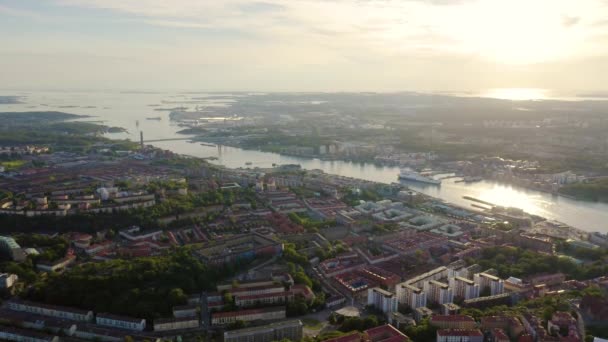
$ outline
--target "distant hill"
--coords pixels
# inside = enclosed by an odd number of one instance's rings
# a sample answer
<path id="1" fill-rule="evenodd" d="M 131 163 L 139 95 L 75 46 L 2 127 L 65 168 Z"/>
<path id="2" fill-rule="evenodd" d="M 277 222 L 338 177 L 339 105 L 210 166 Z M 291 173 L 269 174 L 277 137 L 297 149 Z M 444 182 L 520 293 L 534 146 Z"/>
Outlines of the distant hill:
<path id="1" fill-rule="evenodd" d="M 21 103 L 18 96 L 0 96 L 0 104 L 16 104 Z"/>
<path id="2" fill-rule="evenodd" d="M 86 115 L 79 115 L 53 111 L 33 111 L 29 112 L 0 112 L 0 119 L 4 125 L 19 125 L 42 124 L 55 123 L 74 119 L 90 117 Z"/>

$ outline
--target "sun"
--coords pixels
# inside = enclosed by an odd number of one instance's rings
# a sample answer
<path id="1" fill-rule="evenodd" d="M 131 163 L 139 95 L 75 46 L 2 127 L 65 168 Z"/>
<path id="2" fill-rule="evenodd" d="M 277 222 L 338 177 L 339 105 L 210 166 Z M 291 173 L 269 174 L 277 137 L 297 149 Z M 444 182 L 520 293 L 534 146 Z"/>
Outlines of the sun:
<path id="1" fill-rule="evenodd" d="M 543 1 L 481 1 L 475 6 L 462 13 L 462 19 L 453 32 L 463 43 L 465 49 L 484 58 L 507 64 L 527 64 L 540 63 L 566 57 L 580 44 L 579 30 L 575 27 L 565 27 L 563 23 L 563 15 L 554 10 Z"/>

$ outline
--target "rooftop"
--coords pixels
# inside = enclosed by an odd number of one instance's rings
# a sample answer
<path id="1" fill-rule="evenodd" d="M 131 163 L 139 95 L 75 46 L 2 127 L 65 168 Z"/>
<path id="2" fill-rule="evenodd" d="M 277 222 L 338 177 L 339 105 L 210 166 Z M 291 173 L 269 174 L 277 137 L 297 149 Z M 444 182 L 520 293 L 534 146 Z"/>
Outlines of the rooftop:
<path id="1" fill-rule="evenodd" d="M 45 308 L 51 310 L 67 312 L 78 314 L 86 315 L 92 311 L 88 310 L 84 310 L 75 308 L 60 306 L 53 305 L 42 303 L 33 302 L 16 299 L 14 299 L 8 302 L 34 307 Z"/>
<path id="2" fill-rule="evenodd" d="M 471 316 L 465 315 L 436 315 L 431 317 L 431 322 L 475 322 L 475 321 Z"/>
<path id="3" fill-rule="evenodd" d="M 261 326 L 247 328 L 229 331 L 225 331 L 225 336 L 240 335 L 247 334 L 251 334 L 260 331 L 285 327 L 302 326 L 302 322 L 299 320 L 288 320 L 286 321 L 282 321 Z"/>
<path id="4" fill-rule="evenodd" d="M 145 319 L 141 318 L 136 318 L 125 316 L 116 315 L 107 313 L 99 313 L 95 316 L 98 318 L 102 318 L 114 320 L 121 321 L 136 323 L 140 323 Z"/>
<path id="5" fill-rule="evenodd" d="M 459 336 L 478 337 L 482 337 L 483 335 L 480 330 L 476 329 L 441 329 L 437 331 L 437 335 L 440 336 Z"/>
<path id="6" fill-rule="evenodd" d="M 235 317 L 256 314 L 267 313 L 285 311 L 285 307 L 267 307 L 269 308 L 264 308 L 244 310 L 232 311 L 217 312 L 212 314 L 212 318 L 229 317 Z"/>
<path id="7" fill-rule="evenodd" d="M 373 342 L 387 341 L 393 342 L 404 341 L 408 340 L 408 337 L 395 328 L 391 324 L 387 324 L 380 326 L 376 327 L 366 330 L 365 332 Z"/>
<path id="8" fill-rule="evenodd" d="M 11 237 L 4 236 L 0 236 L 0 243 L 6 243 L 11 249 L 20 248 L 20 245 Z"/>

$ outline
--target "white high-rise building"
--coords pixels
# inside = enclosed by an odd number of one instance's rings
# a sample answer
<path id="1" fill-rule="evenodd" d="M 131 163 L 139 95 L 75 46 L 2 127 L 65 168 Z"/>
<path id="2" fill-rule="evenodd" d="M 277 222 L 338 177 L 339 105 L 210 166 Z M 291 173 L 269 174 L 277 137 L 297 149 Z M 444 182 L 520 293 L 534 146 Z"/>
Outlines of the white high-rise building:
<path id="1" fill-rule="evenodd" d="M 431 280 L 424 284 L 424 292 L 427 292 L 428 299 L 439 304 L 453 303 L 453 292 L 449 285 L 435 280 Z"/>
<path id="2" fill-rule="evenodd" d="M 464 299 L 471 299 L 479 297 L 480 290 L 480 286 L 472 280 L 457 276 L 449 279 L 449 284 L 450 288 L 452 288 L 454 295 Z"/>
<path id="3" fill-rule="evenodd" d="M 492 296 L 504 293 L 504 281 L 498 277 L 482 272 L 483 273 L 478 273 L 474 275 L 474 280 L 475 284 L 479 285 L 481 292 L 484 288 L 489 287 Z"/>
<path id="4" fill-rule="evenodd" d="M 396 295 L 388 291 L 384 290 L 380 288 L 373 288 L 368 290 L 368 305 L 372 305 L 383 312 L 388 315 L 398 310 L 398 301 Z"/>
<path id="5" fill-rule="evenodd" d="M 406 305 L 414 309 L 426 306 L 427 302 L 427 298 L 426 294 L 422 289 L 415 286 L 404 283 L 396 285 L 396 290 L 398 302 L 402 304 Z"/>

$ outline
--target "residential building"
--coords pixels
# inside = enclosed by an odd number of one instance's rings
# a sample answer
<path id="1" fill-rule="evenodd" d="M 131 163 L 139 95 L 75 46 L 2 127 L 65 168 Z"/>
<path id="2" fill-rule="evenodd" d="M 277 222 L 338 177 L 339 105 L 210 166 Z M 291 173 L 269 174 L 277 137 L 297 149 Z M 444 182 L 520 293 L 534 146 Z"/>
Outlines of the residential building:
<path id="1" fill-rule="evenodd" d="M 409 341 L 409 338 L 390 324 L 386 324 L 381 326 L 375 327 L 364 331 L 368 338 L 370 342 L 402 342 Z"/>
<path id="2" fill-rule="evenodd" d="M 196 317 L 183 317 L 179 318 L 154 319 L 154 331 L 163 331 L 178 330 L 198 328 L 199 326 L 199 319 Z"/>
<path id="3" fill-rule="evenodd" d="M 217 291 L 219 292 L 224 291 L 231 290 L 235 288 L 245 288 L 260 287 L 264 286 L 277 285 L 273 279 L 268 278 L 266 279 L 258 279 L 250 281 L 246 281 L 238 282 L 238 284 L 228 283 L 221 284 L 217 285 Z"/>
<path id="4" fill-rule="evenodd" d="M 26 258 L 26 253 L 22 249 L 18 243 L 11 237 L 4 236 L 0 236 L 0 251 L 15 261 L 24 261 Z"/>
<path id="5" fill-rule="evenodd" d="M 398 310 L 398 302 L 395 294 L 377 287 L 376 288 L 368 289 L 368 299 L 367 301 L 368 305 L 373 306 L 381 311 L 387 315 Z"/>
<path id="6" fill-rule="evenodd" d="M 76 261 L 76 255 L 68 255 L 63 258 L 54 262 L 46 262 L 42 261 L 36 264 L 36 268 L 41 271 L 48 272 L 54 272 L 62 270 Z"/>
<path id="7" fill-rule="evenodd" d="M 146 324 L 146 320 L 142 318 L 134 318 L 104 313 L 100 313 L 96 315 L 96 324 L 110 327 L 130 330 L 141 331 L 145 329 Z"/>
<path id="8" fill-rule="evenodd" d="M 453 290 L 455 296 L 464 299 L 470 299 L 479 297 L 480 288 L 479 284 L 477 284 L 472 280 L 463 277 L 457 276 L 453 278 L 449 278 L 449 285 Z"/>
<path id="9" fill-rule="evenodd" d="M 462 304 L 463 307 L 472 308 L 477 308 L 481 309 L 493 306 L 502 305 L 511 305 L 512 300 L 511 298 L 511 294 L 507 293 L 497 295 L 493 296 L 482 297 L 466 300 Z"/>
<path id="10" fill-rule="evenodd" d="M 472 329 L 476 328 L 476 322 L 471 316 L 463 315 L 435 315 L 430 318 L 429 323 L 431 325 L 437 327 L 441 329 Z"/>
<path id="11" fill-rule="evenodd" d="M 421 288 L 411 285 L 405 283 L 401 283 L 396 286 L 396 293 L 399 304 L 404 304 L 414 309 L 421 307 L 425 307 L 427 303 L 427 295 Z"/>
<path id="12" fill-rule="evenodd" d="M 159 230 L 155 231 L 147 232 L 142 232 L 140 227 L 135 226 L 119 231 L 121 237 L 130 241 L 138 241 L 151 239 L 156 240 L 163 232 Z"/>
<path id="13" fill-rule="evenodd" d="M 506 334 L 504 330 L 500 329 L 493 329 L 491 333 L 491 339 L 490 337 L 491 342 L 510 342 L 510 339 L 508 335 Z"/>
<path id="14" fill-rule="evenodd" d="M 175 318 L 180 318 L 193 317 L 197 315 L 197 312 L 199 307 L 200 306 L 192 304 L 194 305 L 189 305 L 177 306 L 173 307 L 172 311 Z"/>
<path id="15" fill-rule="evenodd" d="M 530 277 L 530 282 L 533 286 L 534 285 L 544 284 L 548 286 L 556 285 L 560 284 L 564 282 L 566 278 L 565 274 L 561 273 L 554 273 L 552 274 L 543 274 Z"/>
<path id="16" fill-rule="evenodd" d="M 89 322 L 93 320 L 93 312 L 89 310 L 84 310 L 72 308 L 50 305 L 19 300 L 11 300 L 6 303 L 6 307 L 11 310 L 30 313 L 62 319 L 66 319 L 84 322 Z"/>
<path id="17" fill-rule="evenodd" d="M 10 327 L 2 327 L 0 330 L 0 340 L 12 341 L 25 342 L 59 342 L 59 337 L 38 332 L 27 330 Z"/>
<path id="18" fill-rule="evenodd" d="M 441 329 L 437 331 L 436 338 L 436 342 L 483 342 L 483 336 L 482 332 L 477 329 Z"/>
<path id="19" fill-rule="evenodd" d="M 504 281 L 497 277 L 484 272 L 480 273 L 474 274 L 474 283 L 478 285 L 481 293 L 486 288 L 490 287 L 490 295 L 493 296 L 505 293 L 504 292 Z"/>
<path id="20" fill-rule="evenodd" d="M 59 319 L 52 317 L 43 316 L 26 312 L 20 312 L 7 309 L 0 309 L 0 320 L 2 324 L 20 328 L 37 330 L 55 334 L 61 333 L 71 337 L 76 329 L 76 324 L 81 324 L 78 322 L 67 320 Z"/>
<path id="21" fill-rule="evenodd" d="M 14 283 L 18 281 L 18 276 L 15 274 L 3 273 L 1 274 L 0 275 L 0 289 L 8 289 L 12 287 Z"/>
<path id="22" fill-rule="evenodd" d="M 256 327 L 242 329 L 229 331 L 224 332 L 224 342 L 266 342 L 279 341 L 284 339 L 288 339 L 292 341 L 298 341 L 302 339 L 303 335 L 303 323 L 299 320 L 289 320 Z"/>
<path id="23" fill-rule="evenodd" d="M 414 308 L 413 314 L 416 321 L 419 322 L 423 319 L 429 317 L 431 317 L 433 315 L 433 311 L 430 309 L 424 306 L 425 307 L 419 307 L 415 309 Z"/>
<path id="24" fill-rule="evenodd" d="M 416 323 L 414 319 L 411 315 L 407 316 L 399 312 L 392 312 L 388 317 L 388 322 L 392 325 L 396 327 L 397 329 L 401 329 L 412 325 L 415 325 Z"/>
<path id="25" fill-rule="evenodd" d="M 406 284 L 412 285 L 418 287 L 423 287 L 424 283 L 431 280 L 439 280 L 447 277 L 448 273 L 448 268 L 444 266 L 441 266 L 425 273 L 419 275 L 404 282 Z"/>
<path id="26" fill-rule="evenodd" d="M 235 304 L 240 307 L 246 307 L 260 305 L 269 305 L 286 303 L 294 300 L 297 296 L 301 296 L 308 301 L 312 301 L 315 297 L 313 291 L 307 286 L 299 284 L 293 285 L 287 291 L 283 285 L 272 284 L 274 285 L 268 285 L 252 287 L 247 287 L 243 288 L 237 287 L 226 290 L 227 292 L 232 294 L 235 300 Z"/>
<path id="27" fill-rule="evenodd" d="M 286 312 L 285 307 L 269 307 L 267 308 L 253 309 L 234 311 L 229 311 L 212 313 L 212 325 L 220 325 L 229 324 L 238 321 L 262 321 L 284 319 L 286 316 Z"/>
<path id="28" fill-rule="evenodd" d="M 442 305 L 442 311 L 443 315 L 455 315 L 459 313 L 461 308 L 460 307 L 459 305 L 452 303 L 446 303 Z"/>
<path id="29" fill-rule="evenodd" d="M 409 338 L 391 325 L 388 324 L 369 329 L 364 331 L 363 334 L 358 332 L 351 333 L 347 335 L 323 341 L 324 342 L 404 342 L 409 341 Z"/>
<path id="30" fill-rule="evenodd" d="M 430 301 L 440 304 L 450 303 L 453 302 L 453 292 L 449 285 L 435 280 L 431 280 L 424 284 L 424 292 L 427 293 L 428 299 Z"/>
<path id="31" fill-rule="evenodd" d="M 280 255 L 283 250 L 283 244 L 279 242 L 256 233 L 246 234 L 233 237 L 229 239 L 208 243 L 203 246 L 195 252 L 204 262 L 211 264 L 218 265 L 235 262 L 241 260 L 250 260 L 259 257 L 270 257 Z"/>

